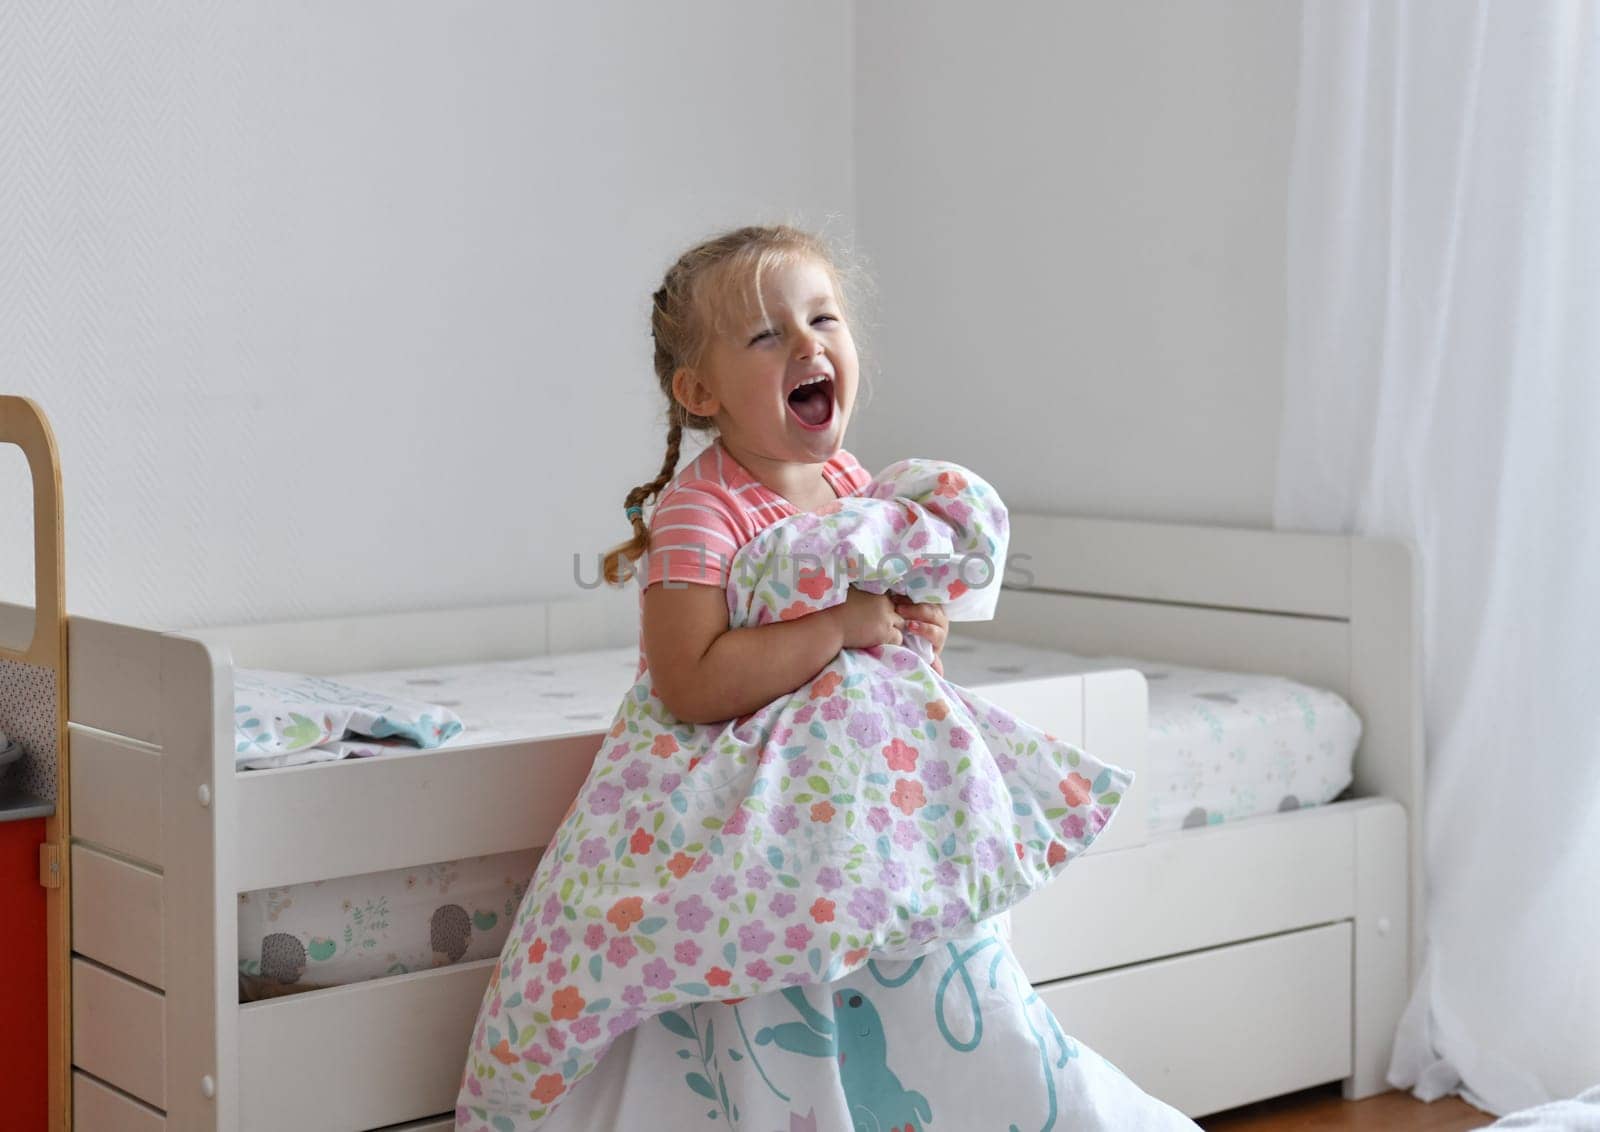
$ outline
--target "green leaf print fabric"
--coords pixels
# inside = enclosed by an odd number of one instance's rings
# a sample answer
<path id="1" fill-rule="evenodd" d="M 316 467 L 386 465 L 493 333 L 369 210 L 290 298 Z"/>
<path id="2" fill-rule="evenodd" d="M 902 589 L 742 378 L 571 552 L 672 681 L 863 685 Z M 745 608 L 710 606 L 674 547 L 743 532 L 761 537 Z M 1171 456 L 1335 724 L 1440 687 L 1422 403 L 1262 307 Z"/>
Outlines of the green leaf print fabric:
<path id="1" fill-rule="evenodd" d="M 400 699 L 390 695 L 356 688 L 323 677 L 267 670 L 236 669 L 234 675 L 236 768 L 259 769 L 338 759 L 352 753 L 369 754 L 382 750 L 384 745 L 403 743 L 422 748 L 435 748 L 464 730 L 460 717 L 443 705 Z M 364 737 L 369 741 L 346 742 L 349 735 Z"/>
<path id="2" fill-rule="evenodd" d="M 537 1128 L 618 1037 L 658 1013 L 696 1002 L 736 999 L 840 979 L 873 958 L 912 958 L 966 933 L 1036 890 L 1093 841 L 1112 816 L 1133 776 L 1013 716 L 933 672 L 929 643 L 910 635 L 906 645 L 842 650 L 810 682 L 748 716 L 712 724 L 688 725 L 666 712 L 646 672 L 623 700 L 587 780 L 541 861 L 487 989 L 471 1042 L 457 1112 L 459 1128 L 506 1131 Z M 861 494 L 776 523 L 739 550 L 727 585 L 730 628 L 792 620 L 842 603 L 850 586 L 945 604 L 953 621 L 992 618 L 1008 543 L 1007 510 L 990 485 L 955 463 L 908 458 L 886 468 Z"/>

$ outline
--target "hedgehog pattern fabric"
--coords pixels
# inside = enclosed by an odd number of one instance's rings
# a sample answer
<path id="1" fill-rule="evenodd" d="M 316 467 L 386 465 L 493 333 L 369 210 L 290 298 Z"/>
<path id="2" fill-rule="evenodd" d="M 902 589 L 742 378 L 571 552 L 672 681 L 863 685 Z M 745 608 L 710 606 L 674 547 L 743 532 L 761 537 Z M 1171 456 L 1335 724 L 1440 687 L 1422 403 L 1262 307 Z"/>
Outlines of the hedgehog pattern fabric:
<path id="1" fill-rule="evenodd" d="M 622 701 L 585 783 L 540 862 L 491 977 L 472 1036 L 457 1109 L 458 1128 L 510 1132 L 539 1128 L 581 1084 L 619 1038 L 665 1012 L 837 983 L 876 959 L 910 961 L 964 938 L 1047 882 L 1095 839 L 1113 815 L 1132 776 L 951 683 L 933 670 L 931 645 L 913 635 L 906 645 L 843 650 L 804 686 L 745 717 L 713 724 L 688 725 L 665 711 L 647 670 Z M 845 601 L 850 587 L 944 604 L 952 621 L 992 618 L 1009 540 L 1006 508 L 991 487 L 966 469 L 943 461 L 908 459 L 886 468 L 861 494 L 782 520 L 746 544 L 734 559 L 727 589 L 730 628 L 763 625 L 802 617 Z"/>

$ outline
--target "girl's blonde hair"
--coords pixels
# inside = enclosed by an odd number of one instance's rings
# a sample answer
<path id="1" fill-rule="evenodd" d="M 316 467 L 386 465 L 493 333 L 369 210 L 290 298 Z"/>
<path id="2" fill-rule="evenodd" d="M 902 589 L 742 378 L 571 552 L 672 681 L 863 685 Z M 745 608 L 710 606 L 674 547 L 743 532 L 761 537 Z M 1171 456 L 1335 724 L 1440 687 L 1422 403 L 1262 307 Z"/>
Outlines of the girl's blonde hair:
<path id="1" fill-rule="evenodd" d="M 761 283 L 769 268 L 798 259 L 812 259 L 828 271 L 847 323 L 850 318 L 844 276 L 836 256 L 821 238 L 789 225 L 746 226 L 708 239 L 685 251 L 667 271 L 660 287 L 654 292 L 651 319 L 656 377 L 669 406 L 665 457 L 655 480 L 634 487 L 625 498 L 625 509 L 634 531 L 632 539 L 605 552 L 602 575 L 609 585 L 623 585 L 633 574 L 622 567 L 638 560 L 649 548 L 649 531 L 643 515 L 643 503 L 660 492 L 676 472 L 684 428 L 713 431 L 715 420 L 688 412 L 673 394 L 673 375 L 680 369 L 698 367 L 715 334 L 726 331 L 725 319 L 740 291 L 762 310 Z"/>

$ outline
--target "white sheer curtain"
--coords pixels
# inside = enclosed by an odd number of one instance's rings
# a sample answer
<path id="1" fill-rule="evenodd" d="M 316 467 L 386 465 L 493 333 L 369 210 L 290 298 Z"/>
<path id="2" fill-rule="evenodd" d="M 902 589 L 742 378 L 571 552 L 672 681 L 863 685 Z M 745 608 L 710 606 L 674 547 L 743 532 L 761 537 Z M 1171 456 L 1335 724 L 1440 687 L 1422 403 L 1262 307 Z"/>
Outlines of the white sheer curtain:
<path id="1" fill-rule="evenodd" d="M 1390 1081 L 1428 1099 L 1456 1090 L 1495 1114 L 1571 1095 L 1600 1081 L 1600 3 L 1583 0 L 1308 0 L 1304 7 L 1297 131 L 1290 184 L 1286 398 L 1275 521 L 1280 528 L 1406 536 L 1418 545 L 1423 576 L 1428 747 L 1426 861 L 1429 883 L 1424 974 L 1397 1037 Z"/>

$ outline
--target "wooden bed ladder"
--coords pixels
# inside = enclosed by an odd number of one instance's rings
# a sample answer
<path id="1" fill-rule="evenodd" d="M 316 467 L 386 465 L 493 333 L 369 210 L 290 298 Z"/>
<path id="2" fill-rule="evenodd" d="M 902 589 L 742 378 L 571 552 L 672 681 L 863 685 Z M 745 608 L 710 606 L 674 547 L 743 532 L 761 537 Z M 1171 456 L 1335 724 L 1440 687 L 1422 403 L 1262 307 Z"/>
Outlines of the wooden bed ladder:
<path id="1" fill-rule="evenodd" d="M 29 779 L 36 794 L 44 792 L 53 778 L 53 811 L 46 819 L 44 843 L 40 847 L 40 882 L 46 887 L 46 951 L 48 1128 L 53 1132 L 66 1132 L 71 1127 L 70 958 L 70 898 L 67 623 L 66 619 L 61 477 L 57 446 L 47 418 L 36 403 L 24 397 L 0 395 L 0 443 L 16 444 L 26 458 L 32 481 L 34 538 L 34 603 L 31 641 L 18 650 L 0 645 L 0 664 L 22 666 L 34 721 L 35 739 L 26 757 L 35 768 Z"/>

